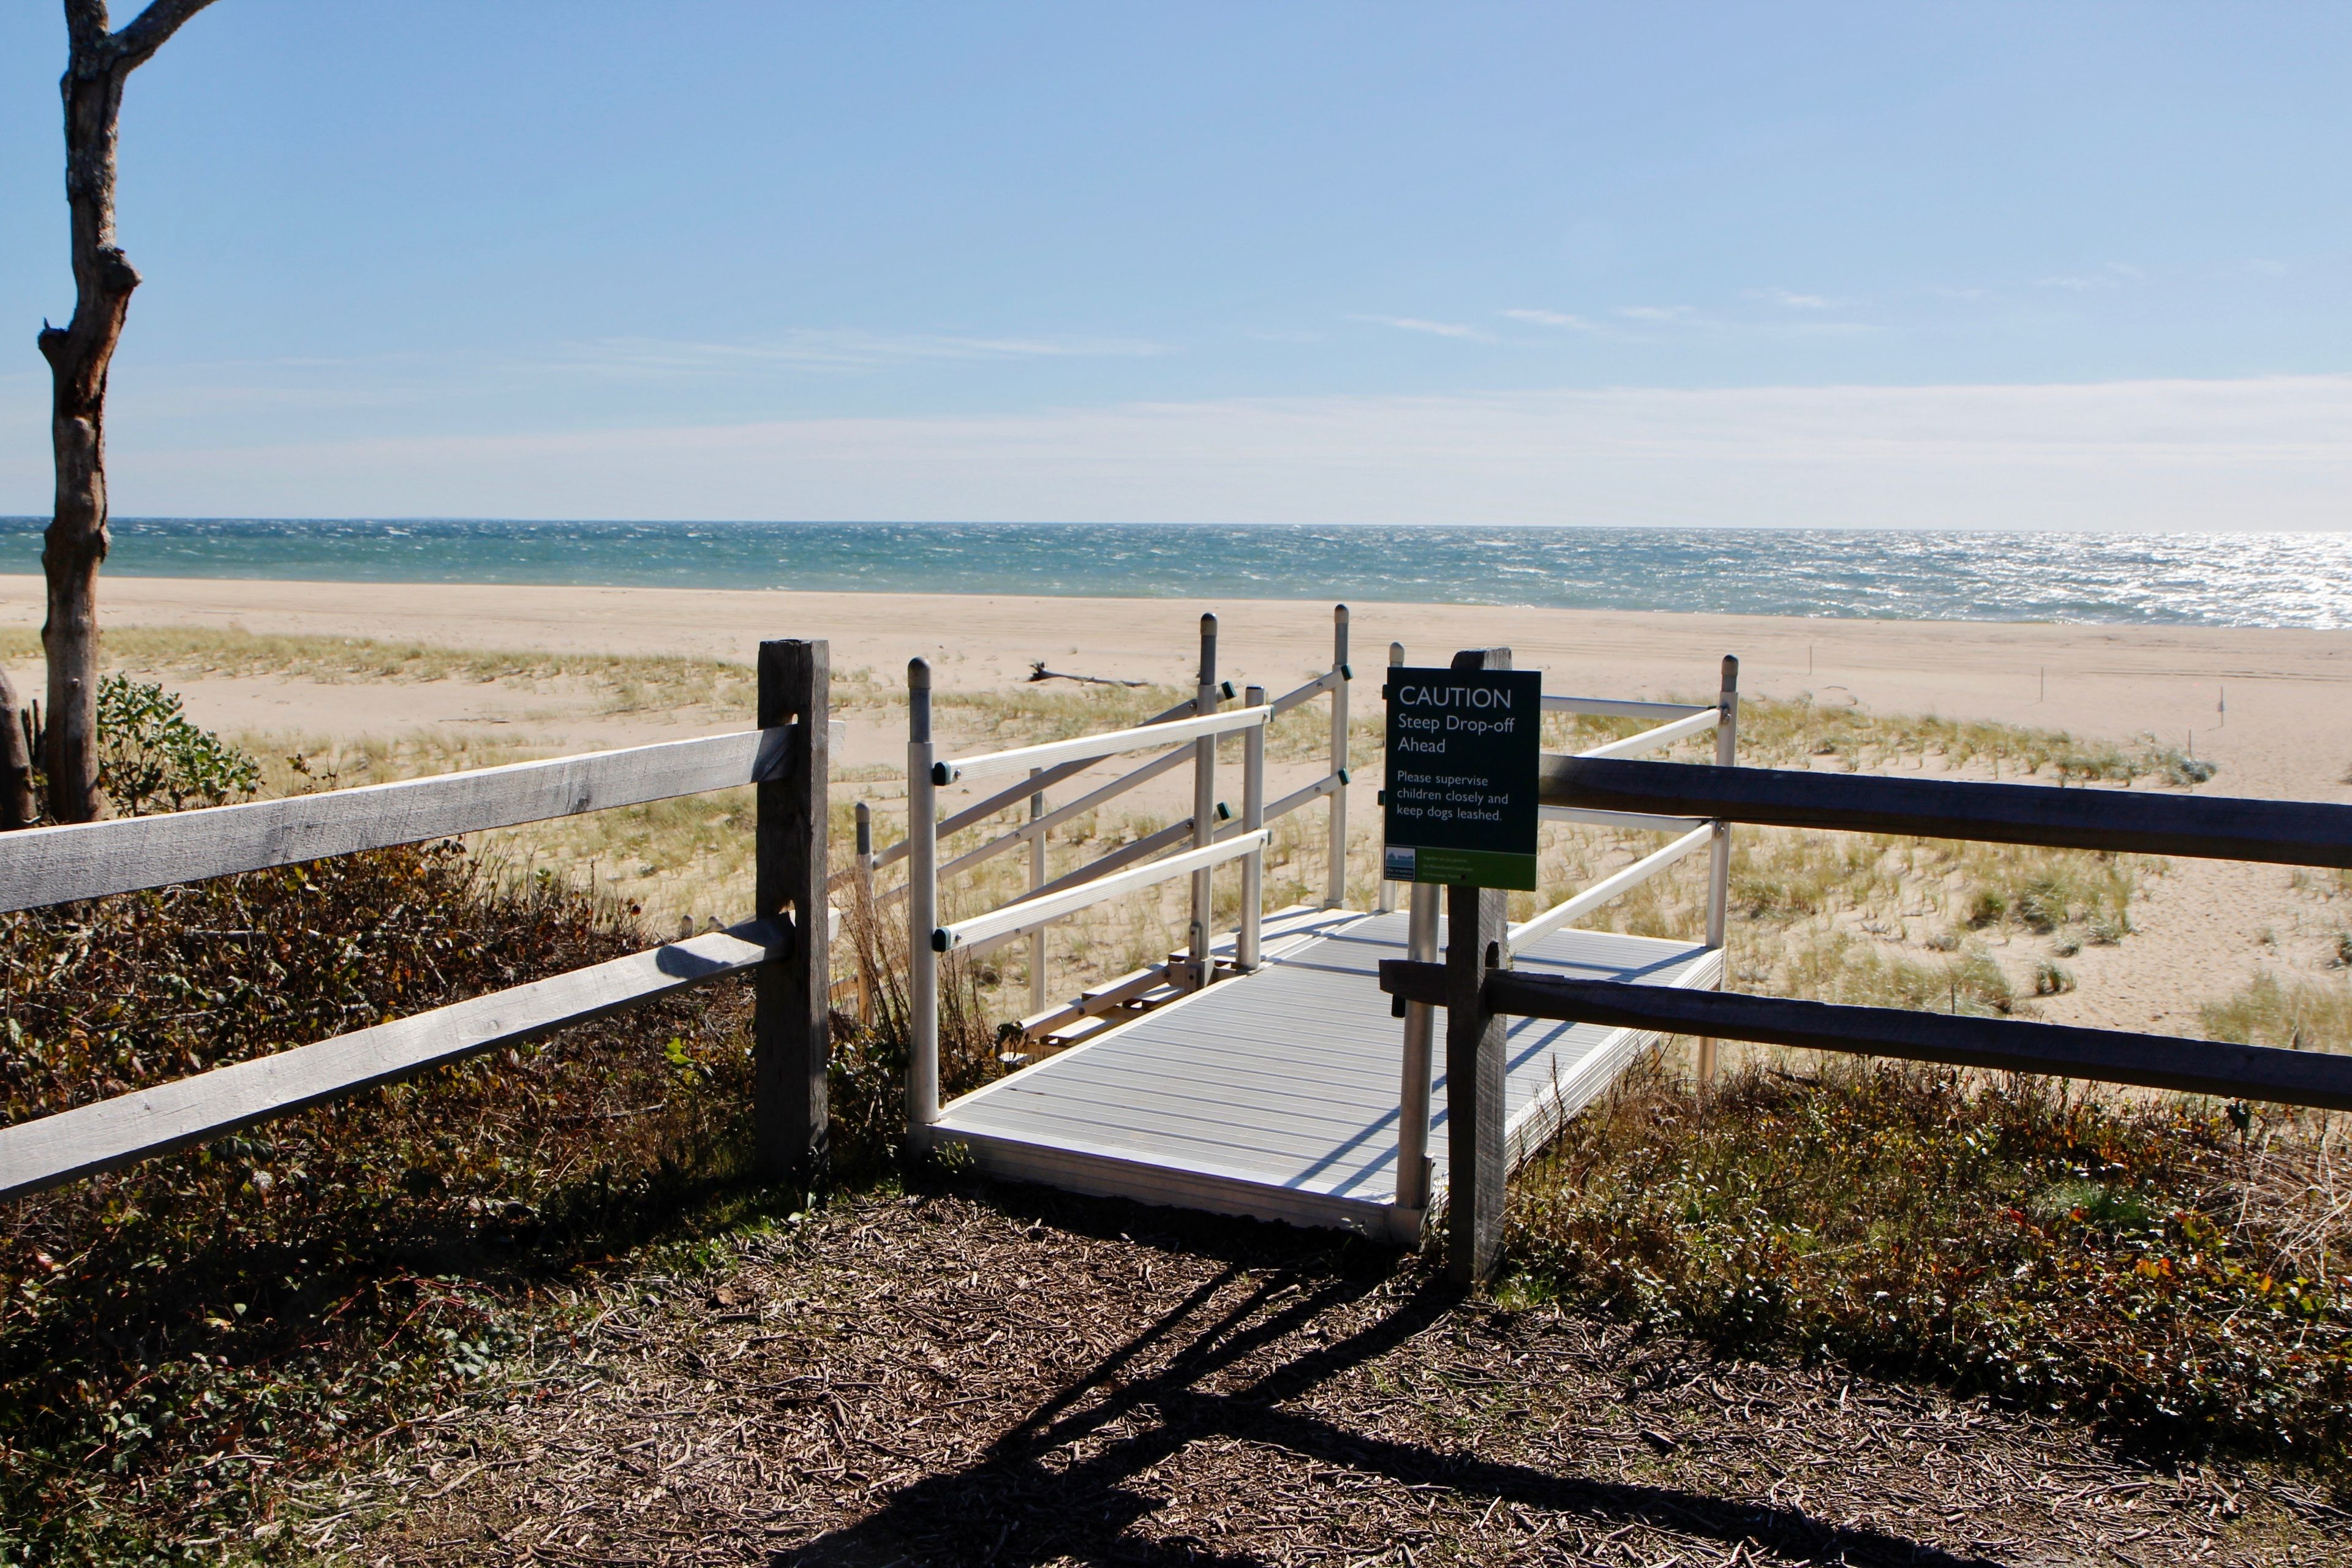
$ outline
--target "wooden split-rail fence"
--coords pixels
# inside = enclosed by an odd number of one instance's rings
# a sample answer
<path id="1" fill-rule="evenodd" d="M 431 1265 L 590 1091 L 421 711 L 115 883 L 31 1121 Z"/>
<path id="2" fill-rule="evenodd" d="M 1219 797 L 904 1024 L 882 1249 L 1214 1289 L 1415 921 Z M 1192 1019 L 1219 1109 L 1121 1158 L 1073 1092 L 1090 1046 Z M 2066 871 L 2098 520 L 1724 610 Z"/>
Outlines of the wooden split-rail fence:
<path id="1" fill-rule="evenodd" d="M 756 729 L 724 735 L 237 805 L 0 835 L 0 911 L 26 910 L 748 784 L 757 786 L 754 909 L 732 928 L 0 1129 L 0 1198 L 30 1194 L 732 974 L 754 973 L 757 1160 L 775 1178 L 814 1184 L 824 1173 L 831 998 L 829 888 L 856 878 L 868 896 L 904 902 L 910 952 L 908 1134 L 917 1146 L 959 1141 L 999 1173 L 1097 1192 L 1411 1239 L 1442 1200 L 1450 1212 L 1452 1269 L 1472 1279 L 1496 1267 L 1506 1175 L 1647 1045 L 1673 1035 L 1698 1038 L 1703 1094 L 1718 1038 L 2008 1069 L 2337 1110 L 2352 1109 L 2352 1058 L 2015 1020 L 1925 1014 L 1721 993 L 1731 830 L 1737 823 L 2352 868 L 2352 805 L 1745 768 L 1737 764 L 1737 661 L 1727 659 L 1713 704 L 1545 695 L 1544 709 L 1657 721 L 1636 736 L 1541 761 L 1545 818 L 1670 834 L 1666 846 L 1514 927 L 1495 890 L 1448 889 L 1414 888 L 1404 915 L 1389 883 L 1369 913 L 1347 910 L 1348 611 L 1338 607 L 1331 668 L 1278 698 L 1217 679 L 1215 617 L 1205 617 L 1194 697 L 1130 729 L 992 753 L 942 757 L 931 733 L 929 668 L 911 664 L 906 837 L 877 853 L 863 802 L 849 869 L 828 879 L 829 653 L 821 640 L 761 644 Z M 1032 1013 L 1012 1032 L 1051 1049 L 1042 1059 L 943 1107 L 937 1077 L 940 960 L 1029 942 Z M 1163 962 L 1055 1005 L 1046 994 L 1047 929 L 1079 910 L 1177 879 L 1190 882 L 1188 944 Z M 1046 836 L 1131 789 L 1190 764 L 1192 815 L 1058 877 L 1046 876 Z M 1586 914 L 1703 848 L 1710 855 L 1704 941 L 1677 942 L 1582 930 Z M 1329 805 L 1321 904 L 1265 909 L 1268 824 L 1318 801 Z M 1276 801 L 1265 799 L 1265 728 L 1281 713 L 1330 698 L 1330 760 L 1320 776 Z M 1025 847 L 1030 887 L 1008 904 L 949 922 L 938 918 L 941 879 Z M 1046 795 L 1110 756 L 1159 754 L 1054 806 Z M 1243 739 L 1240 811 L 1216 798 L 1217 743 Z M 1213 930 L 1214 877 L 1231 866 L 1243 877 L 1234 930 Z M 1712 763 L 1644 762 L 1646 752 L 1713 731 Z M 941 841 L 1015 810 L 1017 825 L 941 862 Z M 939 789 L 998 777 L 1013 782 L 942 817 Z M 1507 663 L 1507 649 L 1472 649 L 1455 662 Z M 904 864 L 895 886 L 875 892 L 877 873 Z"/>
<path id="2" fill-rule="evenodd" d="M 830 1013 L 828 858 L 829 652 L 826 642 L 782 640 L 760 645 L 756 729 L 740 732 L 169 815 L 35 828 L 0 836 L 0 912 L 22 910 L 746 785 L 756 785 L 754 910 L 741 924 L 0 1129 L 0 1198 L 18 1196 L 224 1136 L 247 1126 L 748 971 L 755 976 L 755 1135 L 759 1166 L 780 1180 L 814 1183 L 825 1167 Z"/>

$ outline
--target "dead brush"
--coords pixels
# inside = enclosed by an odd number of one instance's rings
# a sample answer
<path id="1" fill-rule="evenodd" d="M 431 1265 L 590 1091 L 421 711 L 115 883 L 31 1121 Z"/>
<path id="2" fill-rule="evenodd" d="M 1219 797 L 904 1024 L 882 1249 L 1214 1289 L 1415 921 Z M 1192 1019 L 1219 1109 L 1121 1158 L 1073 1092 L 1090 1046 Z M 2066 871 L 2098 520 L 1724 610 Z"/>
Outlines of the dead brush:
<path id="1" fill-rule="evenodd" d="M 842 907 L 841 941 L 835 952 L 835 971 L 851 981 L 855 1000 L 838 996 L 833 1020 L 833 1053 L 828 1078 L 835 1177 L 853 1185 L 866 1183 L 898 1166 L 907 1126 L 907 1080 L 911 1029 L 906 922 L 878 906 L 856 879 L 837 896 Z M 977 983 L 975 966 L 950 953 L 940 962 L 939 1083 L 942 1101 L 974 1089 L 1003 1072 L 997 1030 Z"/>
<path id="2" fill-rule="evenodd" d="M 1841 1060 L 1801 1073 L 1753 1062 L 1721 1078 L 1704 1117 L 1654 1056 L 1580 1118 L 1514 1186 L 1510 1244 L 1529 1293 L 1559 1295 L 1730 1346 L 1767 1346 L 1940 1379 L 2037 1408 L 2064 1408 L 2151 1454 L 2239 1447 L 2345 1466 L 2352 1433 L 2352 1241 L 2335 1118 L 2255 1110 L 2236 1120 L 2204 1103 L 2086 1096 L 2044 1080 Z"/>
<path id="3" fill-rule="evenodd" d="M 690 1232 L 710 1205 L 769 1201 L 741 1183 L 751 1145 L 747 987 L 731 983 L 320 1106 L 201 1146 L 8 1204 L 0 1258 L 0 1539 L 8 1561 L 138 1561 L 153 1542 L 250 1530 L 259 1479 L 271 1465 L 329 1461 L 347 1445 L 467 1386 L 540 1326 L 530 1300 L 535 1287 L 652 1237 Z M 0 1097 L 11 1123 L 587 964 L 645 947 L 630 910 L 543 876 L 503 879 L 449 844 L 389 850 L 0 917 Z"/>

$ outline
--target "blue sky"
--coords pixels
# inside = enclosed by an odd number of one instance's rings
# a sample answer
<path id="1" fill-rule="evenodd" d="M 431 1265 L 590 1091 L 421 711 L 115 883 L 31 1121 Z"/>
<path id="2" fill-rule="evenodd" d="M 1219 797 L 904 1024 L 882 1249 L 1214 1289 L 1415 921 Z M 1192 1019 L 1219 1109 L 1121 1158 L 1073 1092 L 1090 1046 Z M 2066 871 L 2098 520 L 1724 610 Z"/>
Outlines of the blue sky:
<path id="1" fill-rule="evenodd" d="M 161 513 L 1102 518 L 1137 521 L 1802 521 L 2059 526 L 2352 526 L 2352 203 L 2342 195 L 2351 121 L 2352 9 L 2340 5 L 892 6 L 219 0 L 131 80 L 122 132 L 121 240 L 145 276 L 113 380 L 117 510 Z M 31 331 L 69 311 L 56 86 L 64 33 L 55 5 L 20 0 L 0 12 L 0 511 L 46 510 L 46 384 Z"/>

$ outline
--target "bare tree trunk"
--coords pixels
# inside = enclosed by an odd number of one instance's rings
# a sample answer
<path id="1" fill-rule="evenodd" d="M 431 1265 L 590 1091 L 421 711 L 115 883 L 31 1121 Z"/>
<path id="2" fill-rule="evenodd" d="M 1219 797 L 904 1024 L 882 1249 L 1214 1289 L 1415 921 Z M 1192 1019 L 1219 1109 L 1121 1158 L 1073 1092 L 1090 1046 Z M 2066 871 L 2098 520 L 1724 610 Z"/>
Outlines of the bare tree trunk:
<path id="1" fill-rule="evenodd" d="M 5 668 L 0 668 L 0 832 L 31 826 L 38 817 L 38 808 L 33 787 L 27 720 Z"/>
<path id="2" fill-rule="evenodd" d="M 43 637 L 47 667 L 47 770 L 49 813 L 61 823 L 92 820 L 102 807 L 97 771 L 97 576 L 110 545 L 102 426 L 108 372 L 139 277 L 115 242 L 114 205 L 117 129 L 124 82 L 176 29 L 211 0 L 156 0 L 120 32 L 110 32 L 105 0 L 64 0 L 70 58 L 62 81 L 72 260 L 77 293 L 75 314 L 62 330 L 45 323 L 37 342 L 52 371 L 55 507 L 43 553 L 48 605 Z"/>

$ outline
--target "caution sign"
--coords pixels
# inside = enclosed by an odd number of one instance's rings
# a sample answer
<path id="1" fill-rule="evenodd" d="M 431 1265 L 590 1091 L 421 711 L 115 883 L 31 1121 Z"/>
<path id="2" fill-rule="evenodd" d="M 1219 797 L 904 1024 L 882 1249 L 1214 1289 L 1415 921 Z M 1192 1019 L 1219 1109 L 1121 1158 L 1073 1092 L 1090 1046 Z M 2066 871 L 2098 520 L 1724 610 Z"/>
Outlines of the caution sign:
<path id="1" fill-rule="evenodd" d="M 1383 875 L 1389 880 L 1533 890 L 1537 888 L 1541 675 L 1537 671 L 1393 668 L 1388 672 Z"/>

